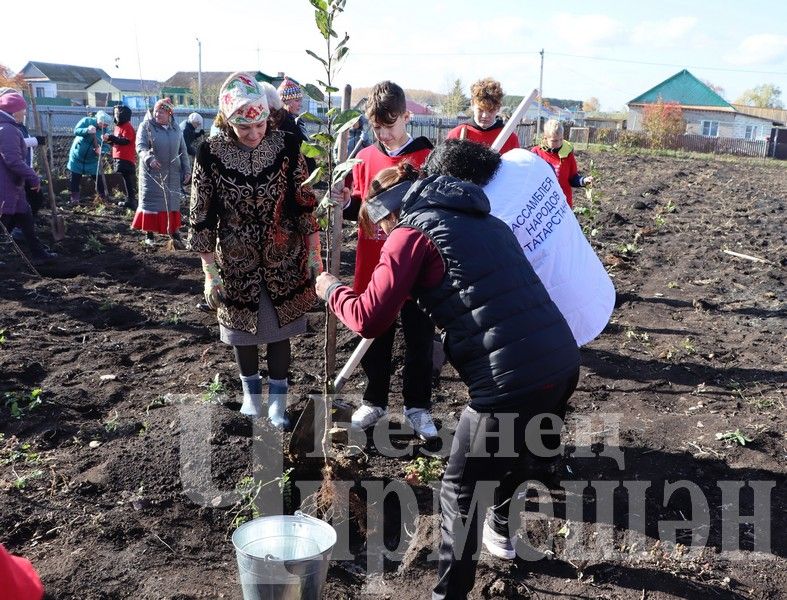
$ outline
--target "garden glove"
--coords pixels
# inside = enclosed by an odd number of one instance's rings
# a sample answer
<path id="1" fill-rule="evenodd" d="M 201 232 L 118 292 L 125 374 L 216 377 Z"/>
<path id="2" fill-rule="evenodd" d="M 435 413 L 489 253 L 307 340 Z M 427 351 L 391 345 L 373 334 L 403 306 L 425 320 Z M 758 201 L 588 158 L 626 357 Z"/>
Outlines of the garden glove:
<path id="1" fill-rule="evenodd" d="M 313 280 L 315 277 L 324 271 L 321 255 L 321 249 L 319 231 L 317 231 L 310 234 L 307 238 L 307 265 L 310 276 Z"/>
<path id="2" fill-rule="evenodd" d="M 220 304 L 225 303 L 225 292 L 222 279 L 217 266 L 215 263 L 203 264 L 203 270 L 205 274 L 204 293 L 205 301 L 212 310 L 217 310 Z"/>

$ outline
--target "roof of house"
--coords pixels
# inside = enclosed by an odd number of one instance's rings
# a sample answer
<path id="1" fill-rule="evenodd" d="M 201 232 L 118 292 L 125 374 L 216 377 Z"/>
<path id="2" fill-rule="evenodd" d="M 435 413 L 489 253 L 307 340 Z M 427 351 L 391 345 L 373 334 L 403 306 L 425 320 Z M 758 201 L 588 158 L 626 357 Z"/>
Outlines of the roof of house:
<path id="1" fill-rule="evenodd" d="M 161 87 L 161 83 L 154 80 L 126 79 L 125 78 L 112 78 L 111 83 L 122 92 L 144 92 L 156 91 Z"/>
<path id="2" fill-rule="evenodd" d="M 27 78 L 31 76 L 29 72 L 32 69 L 37 69 L 43 76 L 52 81 L 59 82 L 63 82 L 80 84 L 86 87 L 101 79 L 111 80 L 109 75 L 101 69 L 96 68 L 63 64 L 29 61 L 21 71 Z"/>
<path id="3" fill-rule="evenodd" d="M 651 104 L 661 100 L 665 102 L 675 102 L 683 106 L 700 107 L 711 107 L 724 110 L 735 110 L 729 103 L 707 85 L 691 74 L 688 70 L 684 69 L 628 102 L 628 104 Z"/>
<path id="4" fill-rule="evenodd" d="M 412 114 L 417 115 L 428 115 L 433 114 L 431 110 L 423 105 L 419 103 L 412 100 L 406 99 L 406 107 L 408 111 Z"/>
<path id="5" fill-rule="evenodd" d="M 787 123 L 787 110 L 775 108 L 767 108 L 755 107 L 742 104 L 733 104 L 733 107 L 740 113 L 773 121 L 775 123 L 783 124 Z"/>
<path id="6" fill-rule="evenodd" d="M 162 87 L 183 87 L 188 88 L 197 83 L 200 74 L 196 71 L 179 71 L 162 83 Z M 221 86 L 224 82 L 233 72 L 207 72 L 203 71 L 201 74 L 202 84 L 203 88 L 213 86 Z M 250 71 L 252 74 L 256 71 Z"/>

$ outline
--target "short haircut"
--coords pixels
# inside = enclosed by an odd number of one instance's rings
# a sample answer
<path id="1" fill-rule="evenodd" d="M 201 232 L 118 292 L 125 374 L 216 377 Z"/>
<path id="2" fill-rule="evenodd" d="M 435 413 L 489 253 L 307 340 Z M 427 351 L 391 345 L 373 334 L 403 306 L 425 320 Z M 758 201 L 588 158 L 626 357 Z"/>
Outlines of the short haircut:
<path id="1" fill-rule="evenodd" d="M 485 110 L 496 110 L 500 108 L 504 94 L 501 84 L 497 81 L 491 78 L 485 78 L 475 82 L 471 87 L 471 99 L 476 105 Z"/>
<path id="2" fill-rule="evenodd" d="M 383 81 L 374 85 L 367 100 L 366 111 L 366 115 L 369 120 L 381 125 L 385 125 L 390 126 L 402 115 L 406 113 L 407 109 L 405 93 L 401 87 L 390 81 Z"/>
<path id="3" fill-rule="evenodd" d="M 469 140 L 449 139 L 432 150 L 422 170 L 426 176 L 441 175 L 450 176 L 482 186 L 490 181 L 499 167 L 501 160 L 500 155 L 486 146 Z"/>
<path id="4" fill-rule="evenodd" d="M 544 124 L 544 135 L 553 135 L 555 134 L 563 136 L 564 132 L 562 123 L 556 119 L 548 119 Z"/>

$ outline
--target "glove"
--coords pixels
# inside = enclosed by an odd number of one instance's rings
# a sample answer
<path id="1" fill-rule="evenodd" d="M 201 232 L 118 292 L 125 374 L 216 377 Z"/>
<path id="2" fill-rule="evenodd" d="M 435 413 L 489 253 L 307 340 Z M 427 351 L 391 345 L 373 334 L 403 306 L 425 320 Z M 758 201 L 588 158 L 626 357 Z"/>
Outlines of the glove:
<path id="1" fill-rule="evenodd" d="M 91 134 L 94 134 L 96 131 L 96 127 L 92 125 L 87 128 L 87 132 Z"/>
<path id="2" fill-rule="evenodd" d="M 46 145 L 47 141 L 47 137 L 45 136 L 35 136 L 35 138 L 37 141 L 38 145 Z"/>
<path id="3" fill-rule="evenodd" d="M 218 309 L 219 305 L 225 303 L 225 292 L 222 279 L 217 266 L 214 262 L 209 264 L 203 264 L 203 272 L 205 273 L 204 294 L 205 300 L 209 307 L 214 310 Z"/>
<path id="4" fill-rule="evenodd" d="M 307 242 L 307 267 L 311 278 L 313 279 L 323 272 L 324 268 L 321 256 L 321 249 L 319 233 L 318 231 L 308 235 Z"/>

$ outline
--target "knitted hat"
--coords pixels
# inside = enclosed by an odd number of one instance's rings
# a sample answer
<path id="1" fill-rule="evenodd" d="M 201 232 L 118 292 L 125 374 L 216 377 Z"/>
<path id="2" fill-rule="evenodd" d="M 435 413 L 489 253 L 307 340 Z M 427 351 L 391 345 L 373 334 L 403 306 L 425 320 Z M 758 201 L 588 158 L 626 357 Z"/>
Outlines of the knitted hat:
<path id="1" fill-rule="evenodd" d="M 199 113 L 193 112 L 188 115 L 187 120 L 194 128 L 198 130 L 203 128 L 203 117 Z"/>
<path id="2" fill-rule="evenodd" d="M 110 115 L 103 111 L 98 111 L 95 116 L 98 125 L 102 125 L 109 126 L 113 125 L 113 119 Z"/>
<path id="3" fill-rule="evenodd" d="M 153 111 L 155 113 L 157 110 L 162 109 L 168 112 L 172 116 L 174 112 L 174 106 L 170 98 L 162 98 L 155 103 Z"/>
<path id="4" fill-rule="evenodd" d="M 222 86 L 219 95 L 219 110 L 227 122 L 234 125 L 256 123 L 267 119 L 270 113 L 267 100 L 254 77 L 247 73 L 237 72 L 229 76 Z"/>
<path id="5" fill-rule="evenodd" d="M 27 104 L 23 96 L 19 92 L 11 91 L 0 96 L 0 110 L 1 110 L 9 114 L 13 114 L 27 108 Z"/>
<path id="6" fill-rule="evenodd" d="M 299 99 L 303 97 L 303 93 L 299 84 L 286 76 L 278 88 L 279 95 L 282 101 L 286 103 L 291 100 Z"/>
<path id="7" fill-rule="evenodd" d="M 271 111 L 282 109 L 282 102 L 277 90 L 273 85 L 267 82 L 262 81 L 257 83 L 264 93 Z"/>

